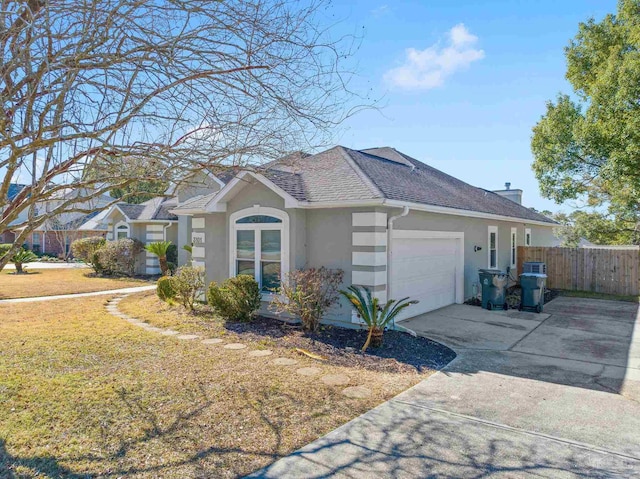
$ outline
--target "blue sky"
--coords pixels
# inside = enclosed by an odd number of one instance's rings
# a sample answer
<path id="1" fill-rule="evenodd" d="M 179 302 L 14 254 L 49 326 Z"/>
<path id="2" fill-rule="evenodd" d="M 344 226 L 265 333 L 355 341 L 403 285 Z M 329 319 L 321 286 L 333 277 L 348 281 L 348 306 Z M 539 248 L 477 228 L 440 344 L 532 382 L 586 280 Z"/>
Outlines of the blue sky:
<path id="1" fill-rule="evenodd" d="M 501 189 L 506 181 L 524 190 L 524 204 L 538 209 L 569 210 L 571 205 L 559 205 L 540 197 L 537 182 L 531 170 L 530 140 L 532 127 L 544 112 L 546 101 L 553 98 L 561 91 L 571 93 L 565 78 L 564 48 L 577 31 L 578 24 L 592 16 L 598 19 L 609 13 L 615 13 L 616 0 L 500 0 L 424 0 L 409 2 L 379 2 L 365 1 L 337 2 L 335 9 L 336 18 L 342 20 L 338 28 L 343 32 L 364 31 L 362 42 L 356 58 L 359 75 L 356 86 L 360 89 L 371 88 L 375 96 L 384 96 L 382 111 L 364 111 L 349 119 L 337 139 L 340 144 L 354 148 L 377 146 L 392 146 L 418 159 L 474 185 L 489 189 Z"/>

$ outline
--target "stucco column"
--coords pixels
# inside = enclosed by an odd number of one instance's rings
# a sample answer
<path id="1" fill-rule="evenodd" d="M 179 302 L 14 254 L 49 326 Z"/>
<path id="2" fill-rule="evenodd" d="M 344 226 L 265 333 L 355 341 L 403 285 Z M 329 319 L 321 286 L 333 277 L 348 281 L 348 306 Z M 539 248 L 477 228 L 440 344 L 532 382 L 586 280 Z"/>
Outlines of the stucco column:
<path id="1" fill-rule="evenodd" d="M 387 213 L 378 211 L 352 213 L 352 284 L 359 286 L 366 286 L 383 305 L 387 301 Z M 352 318 L 352 322 L 361 322 L 354 314 Z"/>
<path id="2" fill-rule="evenodd" d="M 205 246 L 205 217 L 193 217 L 191 221 L 191 229 L 192 257 L 192 264 L 195 268 L 197 266 L 205 268 L 206 251 Z"/>
<path id="3" fill-rule="evenodd" d="M 145 233 L 146 233 L 145 241 L 146 245 L 155 242 L 164 240 L 164 234 L 163 232 L 164 224 L 147 224 Z M 145 273 L 151 275 L 161 273 L 158 257 L 150 252 L 146 251 L 145 260 Z"/>

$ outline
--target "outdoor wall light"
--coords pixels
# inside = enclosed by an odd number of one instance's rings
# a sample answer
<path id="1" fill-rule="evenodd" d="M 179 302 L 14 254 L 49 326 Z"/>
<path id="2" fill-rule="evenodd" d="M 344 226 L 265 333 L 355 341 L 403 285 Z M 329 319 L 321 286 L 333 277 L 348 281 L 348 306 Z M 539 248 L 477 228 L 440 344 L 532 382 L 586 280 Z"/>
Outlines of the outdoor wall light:
<path id="1" fill-rule="evenodd" d="M 478 251 L 482 250 L 482 247 L 478 246 L 474 246 L 474 252 L 478 252 Z"/>

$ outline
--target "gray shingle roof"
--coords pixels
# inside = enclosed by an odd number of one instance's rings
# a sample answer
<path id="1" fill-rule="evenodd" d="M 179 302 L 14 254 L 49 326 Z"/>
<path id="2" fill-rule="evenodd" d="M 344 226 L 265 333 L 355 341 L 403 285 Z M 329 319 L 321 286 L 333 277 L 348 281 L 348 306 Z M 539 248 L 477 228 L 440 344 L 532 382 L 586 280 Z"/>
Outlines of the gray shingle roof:
<path id="1" fill-rule="evenodd" d="M 397 151 L 390 147 L 359 151 L 349 150 L 351 156 L 357 164 L 378 187 L 388 199 L 398 200 L 506 216 L 553 223 L 550 219 L 532 210 L 490 191 L 475 187 Z M 410 166 L 391 160 L 396 155 L 407 161 Z"/>
<path id="2" fill-rule="evenodd" d="M 176 200 L 172 198 L 156 197 L 140 204 L 117 203 L 117 205 L 130 220 L 138 220 L 142 221 L 147 220 L 178 220 L 177 216 L 169 211 L 177 205 Z"/>
<path id="3" fill-rule="evenodd" d="M 300 174 L 293 173 L 271 169 L 261 172 L 265 177 L 281 188 L 297 200 L 303 201 L 307 200 L 304 183 Z"/>
<path id="4" fill-rule="evenodd" d="M 387 199 L 491 214 L 554 224 L 552 220 L 497 194 L 468 184 L 389 147 L 354 150 L 340 146 L 312 155 L 301 154 L 291 155 L 282 161 L 270 162 L 257 171 L 266 177 L 297 200 L 309 202 L 335 202 L 359 200 Z M 207 195 L 197 196 L 185 202 L 176 209 L 193 210 L 204 209 L 216 196 L 217 192 Z M 234 178 L 237 170 L 220 173 L 218 177 L 226 184 Z"/>
<path id="5" fill-rule="evenodd" d="M 312 202 L 362 200 L 382 197 L 381 193 L 375 186 L 357 167 L 350 158 L 346 148 L 337 146 L 318 154 L 306 156 L 300 156 L 294 163 L 289 163 L 286 167 L 289 172 L 297 174 L 300 178 L 304 192 L 304 200 Z M 275 165 L 270 171 L 283 167 L 279 165 Z M 285 184 L 282 188 L 289 192 Z"/>

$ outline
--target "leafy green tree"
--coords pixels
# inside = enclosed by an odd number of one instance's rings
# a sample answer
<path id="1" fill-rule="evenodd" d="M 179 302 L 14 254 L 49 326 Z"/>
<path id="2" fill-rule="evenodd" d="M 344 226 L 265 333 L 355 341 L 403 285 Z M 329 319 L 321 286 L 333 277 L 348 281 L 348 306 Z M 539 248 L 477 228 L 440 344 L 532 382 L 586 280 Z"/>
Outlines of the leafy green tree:
<path id="1" fill-rule="evenodd" d="M 562 246 L 577 247 L 583 238 L 590 242 L 600 245 L 617 245 L 640 244 L 640 232 L 638 228 L 640 219 L 637 215 L 611 214 L 607 212 L 577 210 L 570 214 L 556 213 L 552 218 L 560 224 L 554 231 L 557 237 L 561 239 Z"/>
<path id="2" fill-rule="evenodd" d="M 579 25 L 578 33 L 565 50 L 567 62 L 567 77 L 573 88 L 573 96 L 562 94 L 554 101 L 548 102 L 545 114 L 533 129 L 532 150 L 535 159 L 533 169 L 540 183 L 541 193 L 559 203 L 571 199 L 585 199 L 589 206 L 606 205 L 610 207 L 606 217 L 613 218 L 613 225 L 635 221 L 639 210 L 640 190 L 640 0 L 619 0 L 617 13 L 608 15 L 600 23 L 592 19 Z M 596 214 L 592 219 L 604 220 Z"/>

